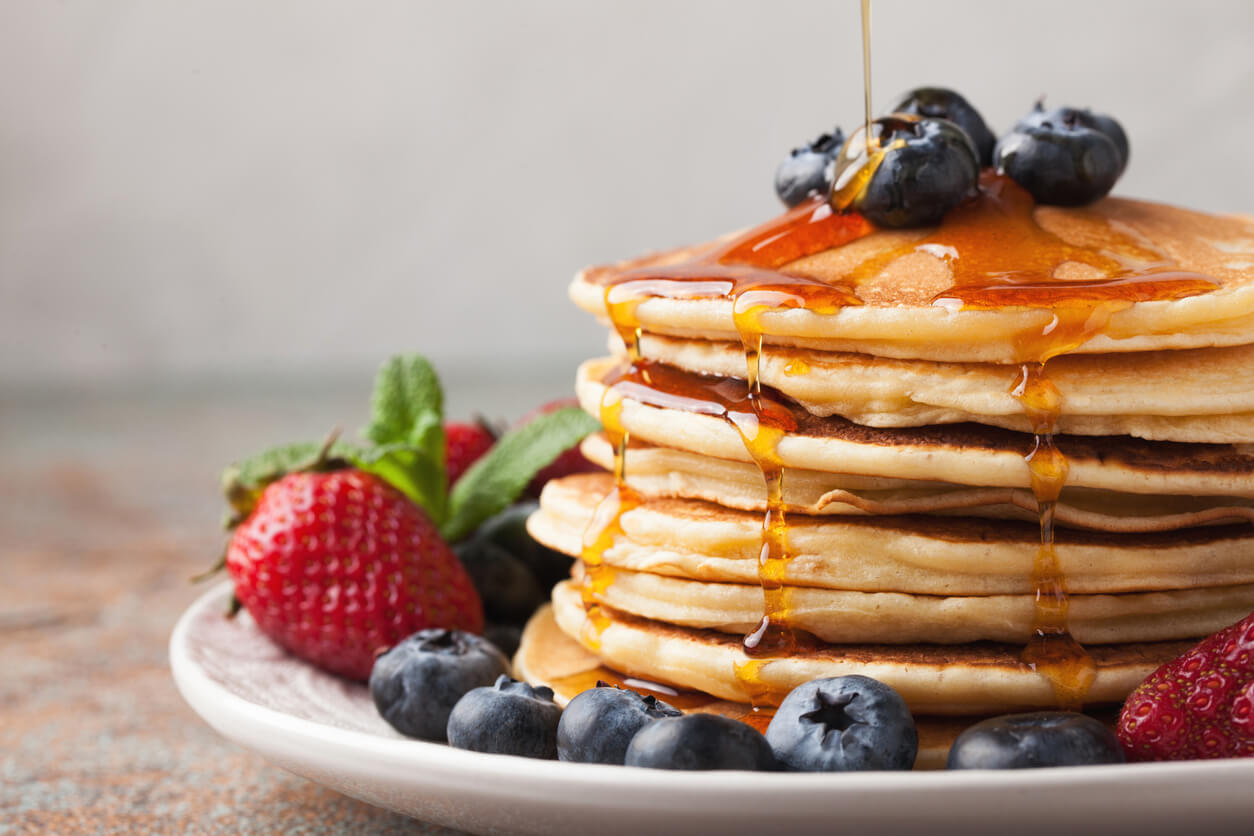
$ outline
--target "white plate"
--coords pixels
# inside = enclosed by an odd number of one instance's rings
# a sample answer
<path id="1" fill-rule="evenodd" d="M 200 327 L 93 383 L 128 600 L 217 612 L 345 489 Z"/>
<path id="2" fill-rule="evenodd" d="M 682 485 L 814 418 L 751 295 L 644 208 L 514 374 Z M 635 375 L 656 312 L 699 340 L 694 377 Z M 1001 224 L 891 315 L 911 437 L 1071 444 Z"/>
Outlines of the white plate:
<path id="1" fill-rule="evenodd" d="M 722 836 L 899 832 L 1029 834 L 1254 833 L 1254 759 L 1032 770 L 913 773 L 791 774 L 732 772 L 677 772 L 575 764 L 478 754 L 400 737 L 377 716 L 366 688 L 323 673 L 285 653 L 262 635 L 245 613 L 230 621 L 224 615 L 230 588 L 225 583 L 204 594 L 181 618 L 171 638 L 171 666 L 179 689 L 192 708 L 223 735 L 288 770 L 358 799 L 438 824 L 480 833 L 584 834 L 710 833 Z"/>

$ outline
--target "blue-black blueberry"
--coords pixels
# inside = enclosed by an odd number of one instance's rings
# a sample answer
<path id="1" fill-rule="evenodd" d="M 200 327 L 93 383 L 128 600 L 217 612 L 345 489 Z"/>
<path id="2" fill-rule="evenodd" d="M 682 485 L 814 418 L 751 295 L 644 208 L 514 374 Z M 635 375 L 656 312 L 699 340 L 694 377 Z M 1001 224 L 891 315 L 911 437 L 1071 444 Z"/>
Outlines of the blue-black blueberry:
<path id="1" fill-rule="evenodd" d="M 794 207 L 817 195 L 825 195 L 830 191 L 832 183 L 832 165 L 835 156 L 844 143 L 845 138 L 841 129 L 837 127 L 829 134 L 823 134 L 813 141 L 793 150 L 778 166 L 775 176 L 775 189 L 780 200 L 788 207 Z"/>
<path id="2" fill-rule="evenodd" d="M 1077 712 L 1046 711 L 990 718 L 965 729 L 952 744 L 947 761 L 947 769 L 1006 769 L 1123 763 L 1125 758 L 1113 730 L 1097 719 Z"/>
<path id="3" fill-rule="evenodd" d="M 523 623 L 548 597 L 530 569 L 509 551 L 489 540 L 476 537 L 454 545 L 454 550 L 474 585 L 483 604 L 485 616 L 489 621 L 503 623 Z"/>
<path id="4" fill-rule="evenodd" d="M 888 685 L 866 676 L 852 675 L 810 681 L 793 689 L 780 705 L 767 730 L 766 737 L 777 757 L 788 768 L 799 771 L 908 770 L 913 768 L 918 748 L 918 736 L 914 720 L 902 697 Z"/>
<path id="5" fill-rule="evenodd" d="M 557 755 L 556 735 L 562 709 L 553 701 L 553 691 L 546 687 L 534 687 L 501 675 L 492 686 L 475 688 L 467 693 L 454 707 L 448 719 L 447 736 L 450 746 L 484 753 L 512 755 L 543 759 L 555 759 Z"/>
<path id="6" fill-rule="evenodd" d="M 1038 126 L 1045 123 L 1079 124 L 1098 131 L 1111 139 L 1120 155 L 1120 173 L 1125 169 L 1130 155 L 1130 145 L 1126 133 L 1119 122 L 1109 115 L 1096 113 L 1088 109 L 1065 107 L 1046 110 L 1042 99 L 1036 103 L 1033 110 L 1019 120 L 1015 125 L 1015 129 L 1032 126 Z"/>
<path id="7" fill-rule="evenodd" d="M 948 120 L 899 115 L 877 118 L 872 123 L 873 142 L 882 150 L 882 157 L 864 187 L 854 194 L 849 206 L 880 226 L 897 228 L 935 224 L 949 210 L 976 192 L 980 167 L 973 144 L 965 132 Z M 848 172 L 842 165 L 848 159 L 860 169 L 866 163 L 853 157 L 865 143 L 865 127 L 852 136 L 837 163 L 837 190 Z"/>
<path id="8" fill-rule="evenodd" d="M 1057 111 L 1035 112 L 1019 122 L 1013 130 L 999 140 L 994 152 L 994 166 L 998 173 L 1007 175 L 1030 193 L 1038 203 L 1065 206 L 1084 205 L 1105 196 L 1111 189 L 1122 172 L 1126 157 L 1113 137 L 1093 125 L 1093 120 L 1082 111 L 1064 108 Z"/>
<path id="9" fill-rule="evenodd" d="M 484 627 L 483 637 L 493 644 L 508 658 L 512 659 L 517 652 L 521 642 L 522 628 L 515 624 L 504 624 L 489 622 Z"/>
<path id="10" fill-rule="evenodd" d="M 650 695 L 644 696 L 636 692 L 598 682 L 597 687 L 583 691 L 570 700 L 563 712 L 557 731 L 558 759 L 564 761 L 615 764 L 623 765 L 630 742 L 643 727 L 661 718 L 681 716 L 682 712 Z"/>
<path id="11" fill-rule="evenodd" d="M 954 123 L 966 133 L 972 141 L 980 166 L 990 166 L 996 139 L 981 114 L 960 94 L 950 89 L 938 87 L 921 87 L 909 91 L 900 96 L 889 110 L 890 113 L 903 113 L 924 117 L 944 119 Z"/>
<path id="12" fill-rule="evenodd" d="M 627 749 L 624 761 L 627 766 L 680 770 L 745 770 L 764 771 L 778 769 L 778 764 L 765 738 L 755 729 L 734 719 L 713 714 L 696 713 L 659 719 L 647 724 L 635 735 Z"/>
<path id="13" fill-rule="evenodd" d="M 475 540 L 492 543 L 506 550 L 530 569 L 541 587 L 546 590 L 551 589 L 556 583 L 569 577 L 572 561 L 570 557 L 547 547 L 535 540 L 526 529 L 526 520 L 540 507 L 536 500 L 524 500 L 513 505 L 482 523 L 473 536 Z"/>
<path id="14" fill-rule="evenodd" d="M 444 741 L 449 715 L 456 703 L 470 690 L 491 683 L 510 668 L 507 659 L 493 644 L 478 636 L 460 631 L 433 628 L 423 630 L 403 640 L 376 659 L 369 680 L 369 686 L 375 706 L 384 719 L 398 731 L 407 736 L 436 741 Z"/>

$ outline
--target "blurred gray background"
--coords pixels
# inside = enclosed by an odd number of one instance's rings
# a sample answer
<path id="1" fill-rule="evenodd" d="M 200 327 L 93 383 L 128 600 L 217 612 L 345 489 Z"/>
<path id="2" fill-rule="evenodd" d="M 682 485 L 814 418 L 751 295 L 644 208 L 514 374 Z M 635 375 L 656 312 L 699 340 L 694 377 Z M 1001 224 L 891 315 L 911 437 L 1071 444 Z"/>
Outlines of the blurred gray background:
<path id="1" fill-rule="evenodd" d="M 419 349 L 437 359 L 450 385 L 502 382 L 548 394 L 565 390 L 578 359 L 602 350 L 602 333 L 566 301 L 565 284 L 579 266 L 703 238 L 762 220 L 779 210 L 771 188 L 774 167 L 787 150 L 836 123 L 851 128 L 862 113 L 858 4 L 853 0 L 770 2 L 257 2 L 253 0 L 132 0 L 108 3 L 9 0 L 0 6 L 0 383 L 10 395 L 51 386 L 138 387 L 361 380 L 390 352 Z M 874 1 L 874 96 L 879 107 L 911 85 L 944 83 L 965 92 L 999 132 L 1043 94 L 1054 104 L 1092 105 L 1121 119 L 1132 139 L 1132 161 L 1118 192 L 1216 210 L 1254 211 L 1254 2 Z"/>

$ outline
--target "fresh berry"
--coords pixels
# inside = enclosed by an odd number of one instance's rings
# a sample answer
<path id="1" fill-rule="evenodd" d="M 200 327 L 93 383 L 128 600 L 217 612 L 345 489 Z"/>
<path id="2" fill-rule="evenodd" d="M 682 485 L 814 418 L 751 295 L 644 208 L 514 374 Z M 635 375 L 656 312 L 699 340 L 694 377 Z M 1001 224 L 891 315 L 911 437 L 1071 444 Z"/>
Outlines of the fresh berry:
<path id="1" fill-rule="evenodd" d="M 966 133 L 974 145 L 980 165 L 987 166 L 991 164 L 993 150 L 996 140 L 980 113 L 960 94 L 950 89 L 934 87 L 924 87 L 912 90 L 902 95 L 890 109 L 889 113 L 903 113 L 924 117 L 944 119 L 954 123 Z"/>
<path id="2" fill-rule="evenodd" d="M 578 443 L 563 452 L 550 464 L 540 470 L 530 482 L 525 492 L 527 497 L 538 498 L 544 485 L 552 479 L 585 472 L 596 472 L 602 469 L 588 460 L 581 452 Z M 577 398 L 564 398 L 549 402 L 527 414 L 514 426 L 522 426 L 539 416 L 549 414 L 559 409 L 579 406 Z"/>
<path id="3" fill-rule="evenodd" d="M 795 688 L 782 702 L 767 729 L 766 738 L 780 761 L 792 770 L 807 771 L 909 770 L 913 767 L 918 748 L 918 736 L 914 720 L 903 699 L 889 686 L 866 676 L 851 675 L 810 681 Z"/>
<path id="4" fill-rule="evenodd" d="M 947 769 L 1010 769 L 1123 763 L 1124 758 L 1113 731 L 1098 719 L 1076 712 L 1045 711 L 989 718 L 964 730 L 952 744 L 947 761 Z"/>
<path id="5" fill-rule="evenodd" d="M 830 134 L 823 134 L 813 141 L 793 150 L 778 166 L 775 176 L 775 189 L 780 200 L 788 207 L 794 207 L 815 196 L 827 194 L 831 190 L 833 159 L 844 143 L 845 137 L 840 128 L 836 126 Z"/>
<path id="6" fill-rule="evenodd" d="M 1125 702 L 1117 726 L 1117 734 L 1129 761 L 1254 757 L 1254 612 L 1243 620 L 1203 640 L 1179 658 L 1162 666 L 1143 682 Z"/>
<path id="7" fill-rule="evenodd" d="M 449 422 L 444 424 L 447 480 L 450 487 L 480 458 L 492 447 L 496 440 L 496 434 L 484 421 L 474 423 Z"/>
<path id="8" fill-rule="evenodd" d="M 635 735 L 627 749 L 624 761 L 627 766 L 682 770 L 776 770 L 778 764 L 765 738 L 755 729 L 734 719 L 712 714 L 696 713 L 673 717 L 662 718 L 647 724 Z"/>
<path id="9" fill-rule="evenodd" d="M 527 520 L 539 507 L 538 501 L 526 500 L 512 506 L 483 522 L 473 536 L 475 540 L 492 543 L 506 550 L 530 569 L 543 589 L 548 591 L 558 582 L 569 577 L 572 563 L 569 556 L 551 549 L 535 540 L 526 529 Z"/>
<path id="10" fill-rule="evenodd" d="M 1016 124 L 1016 129 L 1031 126 L 1038 126 L 1046 122 L 1055 123 L 1075 123 L 1096 130 L 1105 135 L 1113 142 L 1120 155 L 1120 173 L 1126 168 L 1130 152 L 1129 142 L 1126 134 L 1119 122 L 1109 115 L 1094 113 L 1088 109 L 1081 109 L 1066 107 L 1046 110 L 1042 101 L 1038 101 L 1033 110 Z"/>
<path id="11" fill-rule="evenodd" d="M 236 597 L 264 633 L 295 654 L 333 672 L 358 680 L 368 679 L 376 653 L 421 629 L 437 626 L 479 632 L 483 625 L 482 607 L 469 577 L 424 511 L 381 478 L 349 468 L 330 472 L 295 472 L 267 485 L 249 516 L 235 529 L 226 553 L 226 565 L 234 581 Z"/>
<path id="12" fill-rule="evenodd" d="M 1013 130 L 999 140 L 994 152 L 994 165 L 997 171 L 1010 177 L 1032 194 L 1038 203 L 1065 206 L 1083 205 L 1102 197 L 1110 191 L 1123 169 L 1125 158 L 1115 139 L 1096 126 L 1088 112 L 1065 108 L 1056 111 L 1032 113 L 1018 124 Z"/>
<path id="13" fill-rule="evenodd" d="M 553 691 L 546 687 L 534 687 L 501 675 L 492 686 L 475 688 L 463 696 L 450 714 L 447 727 L 447 741 L 454 747 L 492 754 L 505 754 L 554 760 L 557 756 L 556 733 L 562 709 L 553 701 Z"/>
<path id="14" fill-rule="evenodd" d="M 683 713 L 656 698 L 598 682 L 596 687 L 582 692 L 570 700 L 563 713 L 557 732 L 558 758 L 565 761 L 613 764 L 623 764 L 629 744 L 639 730 L 659 718 L 679 716 Z"/>
<path id="15" fill-rule="evenodd" d="M 547 598 L 547 593 L 539 584 L 530 569 L 505 549 L 486 539 L 473 537 L 454 547 L 459 559 L 471 578 L 483 604 L 485 616 L 488 620 L 507 623 L 523 623 Z"/>
<path id="16" fill-rule="evenodd" d="M 907 227 L 937 223 L 948 210 L 976 192 L 980 168 L 975 149 L 968 135 L 951 121 L 898 115 L 878 118 L 872 122 L 873 141 L 882 150 L 882 157 L 866 185 L 854 195 L 849 205 L 874 223 L 887 227 Z M 841 162 L 856 158 L 865 144 L 863 128 L 849 140 Z M 837 171 L 838 182 L 847 170 Z"/>
<path id="17" fill-rule="evenodd" d="M 455 704 L 471 689 L 491 684 L 510 669 L 505 656 L 489 641 L 469 633 L 436 628 L 423 630 L 407 638 L 377 658 L 370 676 L 369 685 L 374 704 L 385 720 L 398 731 L 407 736 L 436 741 L 445 741 L 448 718 Z"/>
<path id="18" fill-rule="evenodd" d="M 521 642 L 522 628 L 514 624 L 503 624 L 489 622 L 485 627 L 483 636 L 494 645 L 508 658 L 512 658 L 516 654 Z"/>

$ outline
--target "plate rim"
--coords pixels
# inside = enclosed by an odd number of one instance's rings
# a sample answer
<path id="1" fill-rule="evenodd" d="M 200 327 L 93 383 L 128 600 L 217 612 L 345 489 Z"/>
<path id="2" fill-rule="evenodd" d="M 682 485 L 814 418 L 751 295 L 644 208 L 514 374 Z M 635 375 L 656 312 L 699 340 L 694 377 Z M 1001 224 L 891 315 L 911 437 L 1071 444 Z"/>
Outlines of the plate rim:
<path id="1" fill-rule="evenodd" d="M 1009 770 L 981 770 L 826 773 L 779 773 L 730 770 L 706 771 L 655 770 L 501 756 L 456 749 L 443 744 L 404 738 L 394 739 L 298 717 L 242 698 L 208 675 L 192 657 L 189 637 L 193 623 L 209 607 L 223 604 L 232 588 L 226 580 L 203 592 L 179 617 L 169 639 L 169 662 L 177 688 L 194 713 L 222 735 L 257 753 L 257 749 L 223 728 L 225 717 L 277 731 L 291 740 L 370 756 L 379 762 L 419 769 L 414 774 L 428 776 L 430 767 L 437 766 L 443 779 L 464 778 L 479 784 L 504 779 L 532 784 L 557 782 L 569 790 L 602 788 L 609 782 L 618 793 L 646 794 L 656 803 L 660 795 L 689 800 L 692 793 L 714 791 L 722 798 L 750 790 L 759 795 L 766 790 L 787 791 L 790 797 L 814 794 L 830 801 L 837 795 L 898 795 L 903 791 L 983 791 L 1028 788 L 1038 792 L 1083 783 L 1091 789 L 1102 786 L 1113 789 L 1128 785 L 1239 776 L 1254 780 L 1254 759 L 1240 758 Z"/>

